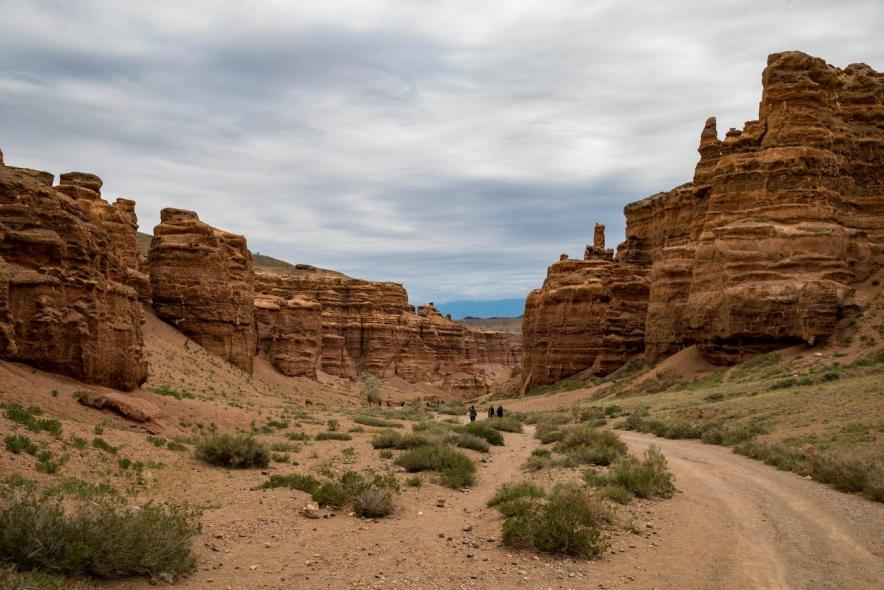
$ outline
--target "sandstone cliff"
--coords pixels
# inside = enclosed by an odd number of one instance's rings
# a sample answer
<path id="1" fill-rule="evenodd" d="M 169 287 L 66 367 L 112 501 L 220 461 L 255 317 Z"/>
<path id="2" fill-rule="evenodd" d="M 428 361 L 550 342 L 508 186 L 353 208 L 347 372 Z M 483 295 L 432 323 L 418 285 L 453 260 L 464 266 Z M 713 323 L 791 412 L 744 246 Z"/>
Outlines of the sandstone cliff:
<path id="1" fill-rule="evenodd" d="M 256 342 L 256 331 L 254 317 L 254 281 L 250 255 L 244 237 L 216 229 L 201 221 L 195 212 L 176 209 L 164 209 L 161 213 L 161 222 L 155 229 L 148 256 L 153 306 L 158 316 L 208 350 L 251 374 Z"/>
<path id="2" fill-rule="evenodd" d="M 383 378 L 397 376 L 413 381 L 434 381 L 452 390 L 476 392 L 489 390 L 491 383 L 478 365 L 493 364 L 516 368 L 520 360 L 518 336 L 470 330 L 441 315 L 432 304 L 415 309 L 409 304 L 406 290 L 398 283 L 365 281 L 344 276 L 307 271 L 296 274 L 256 273 L 256 290 L 261 298 L 269 297 L 279 301 L 298 299 L 317 302 L 321 310 L 320 366 L 322 370 L 333 375 L 353 378 L 360 369 Z"/>
<path id="3" fill-rule="evenodd" d="M 143 383 L 147 376 L 147 367 L 143 356 L 141 326 L 142 317 L 138 299 L 138 266 L 133 260 L 134 250 L 121 235 L 130 230 L 133 235 L 137 224 L 131 202 L 122 200 L 112 205 L 100 198 L 101 181 L 96 176 L 77 173 L 62 175 L 62 186 L 52 188 L 53 175 L 44 172 L 5 166 L 0 155 L 0 358 L 18 361 L 93 383 L 129 390 Z"/>
<path id="4" fill-rule="evenodd" d="M 762 76 L 763 91 L 758 120 L 747 122 L 742 130 L 731 129 L 721 141 L 713 117 L 704 125 L 693 182 L 626 206 L 626 240 L 618 249 L 615 265 L 650 272 L 642 348 L 649 363 L 694 342 L 708 360 L 724 364 L 740 360 L 745 355 L 800 342 L 812 344 L 830 337 L 836 323 L 852 305 L 852 285 L 866 278 L 884 263 L 884 76 L 861 63 L 841 70 L 800 52 L 772 54 Z M 571 292 L 587 289 L 592 282 L 582 265 L 564 268 L 553 266 L 544 287 L 529 298 L 524 326 L 536 335 L 525 334 L 525 372 L 535 385 L 550 382 L 591 366 L 605 372 L 594 363 L 607 332 L 573 306 L 541 305 L 537 302 L 562 297 L 556 293 L 565 284 Z M 599 291 L 605 291 L 609 280 L 600 277 Z"/>

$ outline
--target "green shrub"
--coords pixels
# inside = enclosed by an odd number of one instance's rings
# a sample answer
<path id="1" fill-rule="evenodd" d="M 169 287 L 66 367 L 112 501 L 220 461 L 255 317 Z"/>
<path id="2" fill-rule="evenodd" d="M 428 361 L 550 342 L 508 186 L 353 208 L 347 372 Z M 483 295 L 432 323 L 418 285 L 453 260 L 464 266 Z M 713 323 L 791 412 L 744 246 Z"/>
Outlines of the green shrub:
<path id="1" fill-rule="evenodd" d="M 456 489 L 472 485 L 475 481 L 476 466 L 465 454 L 447 445 L 436 444 L 436 445 L 418 447 L 405 452 L 396 459 L 396 463 L 410 472 L 431 471 L 436 471 L 440 473 L 440 484 Z"/>
<path id="2" fill-rule="evenodd" d="M 349 471 L 340 476 L 339 480 L 322 483 L 312 491 L 312 497 L 319 505 L 342 507 L 349 503 L 354 503 L 354 512 L 356 508 L 355 503 L 358 497 L 366 503 L 364 507 L 366 511 L 380 506 L 379 501 L 380 494 L 365 494 L 372 490 L 385 490 L 390 501 L 390 512 L 392 512 L 392 499 L 390 495 L 390 490 L 398 490 L 398 484 L 393 475 L 376 475 L 370 480 L 366 480 L 360 473 Z M 375 516 L 383 516 L 387 514 L 379 514 Z"/>
<path id="3" fill-rule="evenodd" d="M 298 452 L 300 449 L 299 445 L 283 442 L 275 442 L 271 444 L 271 450 L 275 452 Z"/>
<path id="4" fill-rule="evenodd" d="M 19 572 L 11 567 L 0 565 L 0 587 L 4 590 L 63 590 L 65 583 L 64 577 L 40 572 Z"/>
<path id="5" fill-rule="evenodd" d="M 311 438 L 308 434 L 301 432 L 296 432 L 292 433 L 287 433 L 286 438 L 293 441 L 307 441 Z"/>
<path id="6" fill-rule="evenodd" d="M 533 549 L 544 552 L 585 557 L 592 557 L 600 554 L 609 546 L 601 526 L 611 521 L 611 514 L 599 501 L 585 489 L 573 484 L 557 484 L 548 495 L 546 501 L 532 501 L 530 497 L 522 496 L 507 502 L 500 503 L 499 507 L 505 519 L 502 529 L 502 542 L 507 546 L 523 549 Z"/>
<path id="7" fill-rule="evenodd" d="M 5 417 L 12 421 L 22 425 L 32 432 L 37 433 L 45 431 L 58 436 L 62 430 L 61 424 L 58 420 L 37 418 L 43 414 L 43 410 L 37 406 L 32 406 L 25 408 L 17 403 L 9 403 L 2 406 L 5 410 L 4 413 Z"/>
<path id="8" fill-rule="evenodd" d="M 285 463 L 289 462 L 291 458 L 290 454 L 286 453 L 273 453 L 271 456 L 271 461 L 279 463 Z"/>
<path id="9" fill-rule="evenodd" d="M 487 423 L 493 428 L 500 431 L 515 433 L 519 433 L 523 432 L 522 423 L 514 417 L 510 416 L 508 417 L 501 417 L 488 420 Z"/>
<path id="10" fill-rule="evenodd" d="M 403 428 L 402 424 L 397 422 L 386 420 L 372 416 L 358 415 L 352 420 L 356 423 L 374 427 L 393 428 Z"/>
<path id="11" fill-rule="evenodd" d="M 586 482 L 598 487 L 618 487 L 626 491 L 631 495 L 642 498 L 665 497 L 671 497 L 675 490 L 672 480 L 672 476 L 664 456 L 657 446 L 651 445 L 645 452 L 644 458 L 641 462 L 633 456 L 625 456 L 618 460 L 610 469 L 608 474 L 604 476 L 593 475 L 590 471 L 585 476 Z"/>
<path id="12" fill-rule="evenodd" d="M 39 570 L 50 573 L 71 576 L 85 575 L 104 578 L 116 578 L 137 575 L 154 575 L 161 572 L 179 574 L 193 570 L 197 562 L 192 550 L 192 540 L 199 531 L 197 514 L 178 507 L 147 504 L 136 510 L 106 501 L 81 505 L 72 514 L 66 514 L 60 502 L 21 496 L 0 510 L 0 560 L 24 570 Z"/>
<path id="13" fill-rule="evenodd" d="M 458 434 L 453 434 L 448 442 L 458 447 L 469 449 L 481 452 L 489 452 L 490 448 L 487 442 L 483 438 L 467 433 L 460 433 Z"/>
<path id="14" fill-rule="evenodd" d="M 149 435 L 147 438 L 150 443 L 159 448 L 163 448 L 166 444 L 166 439 L 162 437 L 154 436 Z"/>
<path id="15" fill-rule="evenodd" d="M 209 434 L 202 437 L 196 444 L 196 457 L 209 464 L 229 468 L 240 468 L 267 467 L 271 458 L 269 449 L 263 444 L 250 435 L 234 434 Z"/>
<path id="16" fill-rule="evenodd" d="M 532 455 L 522 464 L 522 468 L 528 471 L 533 472 L 549 467 L 553 462 L 549 455 Z"/>
<path id="17" fill-rule="evenodd" d="M 383 459 L 389 459 L 393 457 L 394 455 L 392 451 L 388 449 L 384 449 L 379 452 L 379 457 Z"/>
<path id="18" fill-rule="evenodd" d="M 404 450 L 433 444 L 433 441 L 424 436 L 415 434 L 404 434 L 394 431 L 383 431 L 373 437 L 371 443 L 374 449 L 395 449 Z"/>
<path id="19" fill-rule="evenodd" d="M 92 443 L 94 447 L 111 454 L 116 454 L 118 449 L 108 443 L 103 439 L 99 438 L 95 438 Z"/>
<path id="20" fill-rule="evenodd" d="M 329 431 L 327 432 L 321 432 L 317 433 L 314 437 L 316 441 L 332 440 L 347 441 L 352 440 L 352 435 L 347 433 L 339 432 Z"/>
<path id="21" fill-rule="evenodd" d="M 496 429 L 489 425 L 489 421 L 483 421 L 479 422 L 473 422 L 460 427 L 457 431 L 469 434 L 483 438 L 491 445 L 500 446 L 504 446 L 504 439 L 502 434 Z"/>
<path id="22" fill-rule="evenodd" d="M 704 426 L 701 436 L 701 440 L 705 443 L 727 446 L 731 446 L 752 438 L 757 435 L 765 432 L 761 426 L 753 422 L 747 425 L 734 424 L 732 425 L 710 424 Z"/>
<path id="23" fill-rule="evenodd" d="M 329 432 L 335 432 L 339 430 L 340 425 L 338 420 L 333 419 L 329 419 L 326 424 Z"/>
<path id="24" fill-rule="evenodd" d="M 169 450 L 177 452 L 185 451 L 187 448 L 185 445 L 178 442 L 172 441 L 168 441 L 166 446 Z"/>
<path id="25" fill-rule="evenodd" d="M 269 479 L 260 486 L 261 489 L 272 489 L 282 487 L 292 489 L 296 489 L 312 495 L 317 488 L 321 485 L 319 481 L 312 476 L 295 473 L 287 475 L 279 475 L 275 474 L 270 476 Z"/>
<path id="26" fill-rule="evenodd" d="M 555 446 L 556 451 L 567 455 L 572 462 L 579 464 L 588 464 L 607 465 L 626 453 L 626 446 L 614 432 L 595 428 L 588 425 L 579 425 L 566 429 L 562 438 Z"/>
<path id="27" fill-rule="evenodd" d="M 85 449 L 87 445 L 87 440 L 83 438 L 74 436 L 70 439 L 70 444 L 75 448 L 79 450 Z"/>
<path id="28" fill-rule="evenodd" d="M 19 454 L 22 452 L 32 455 L 36 455 L 38 451 L 38 446 L 25 435 L 7 435 L 4 439 L 4 443 L 7 450 L 15 454 Z"/>
<path id="29" fill-rule="evenodd" d="M 541 498 L 545 497 L 545 491 L 541 486 L 529 481 L 512 484 L 504 484 L 498 487 L 494 495 L 487 503 L 488 507 L 493 507 L 503 503 L 511 502 L 516 499 L 528 497 L 533 498 Z"/>
<path id="30" fill-rule="evenodd" d="M 444 404 L 435 409 L 436 412 L 441 414 L 461 416 L 467 414 L 467 407 L 463 403 L 455 402 L 451 402 Z"/>
<path id="31" fill-rule="evenodd" d="M 422 487 L 422 478 L 419 476 L 414 476 L 406 479 L 406 484 L 410 487 Z"/>
<path id="32" fill-rule="evenodd" d="M 178 400 L 187 399 L 195 399 L 194 395 L 186 391 L 177 391 L 171 388 L 167 385 L 161 385 L 156 387 L 148 387 L 147 390 L 159 395 L 172 397 Z"/>
<path id="33" fill-rule="evenodd" d="M 393 513 L 393 501 L 391 492 L 388 488 L 378 487 L 371 487 L 358 492 L 353 499 L 353 511 L 359 516 L 370 518 L 377 518 L 386 516 Z"/>

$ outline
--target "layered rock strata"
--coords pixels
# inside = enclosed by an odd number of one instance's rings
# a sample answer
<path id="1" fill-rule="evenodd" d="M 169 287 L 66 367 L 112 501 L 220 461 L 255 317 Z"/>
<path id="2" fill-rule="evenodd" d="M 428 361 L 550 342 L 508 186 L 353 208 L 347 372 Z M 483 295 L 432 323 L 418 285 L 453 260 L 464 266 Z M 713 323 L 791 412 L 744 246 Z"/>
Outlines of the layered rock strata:
<path id="1" fill-rule="evenodd" d="M 322 321 L 321 306 L 318 302 L 301 298 L 284 299 L 270 295 L 258 295 L 255 299 L 255 314 L 258 347 L 269 359 L 271 363 L 278 371 L 287 376 L 304 376 L 314 378 L 318 369 L 322 347 Z"/>
<path id="2" fill-rule="evenodd" d="M 476 365 L 495 364 L 516 368 L 520 361 L 518 336 L 470 330 L 441 315 L 431 303 L 416 310 L 409 304 L 406 290 L 398 283 L 365 281 L 337 275 L 304 272 L 298 275 L 258 272 L 256 276 L 256 288 L 260 298 L 268 297 L 284 301 L 296 298 L 316 302 L 321 308 L 321 322 L 320 365 L 322 370 L 333 375 L 353 378 L 361 369 L 378 377 L 398 376 L 412 381 L 425 380 L 437 382 L 454 389 L 475 391 L 489 388 Z"/>
<path id="3" fill-rule="evenodd" d="M 715 118 L 708 119 L 701 133 L 698 162 L 692 182 L 626 206 L 626 241 L 619 247 L 615 262 L 650 272 L 644 343 L 646 361 L 653 362 L 692 343 L 712 362 L 733 363 L 747 355 L 801 342 L 812 344 L 828 339 L 840 319 L 852 308 L 853 285 L 867 278 L 884 263 L 884 76 L 863 63 L 839 69 L 798 51 L 771 55 L 762 76 L 763 90 L 758 119 L 719 138 Z M 528 300 L 525 327 L 558 322 L 563 337 L 525 337 L 525 376 L 533 374 L 527 365 L 540 355 L 551 359 L 549 366 L 539 363 L 550 379 L 577 371 L 582 362 L 562 368 L 562 358 L 579 349 L 582 358 L 605 337 L 582 312 L 568 319 L 557 306 L 548 315 L 538 301 L 570 280 L 548 278 L 544 288 Z M 550 277 L 570 273 L 553 265 Z"/>
<path id="4" fill-rule="evenodd" d="M 63 182 L 89 177 L 90 187 L 68 186 L 52 187 L 53 174 L 6 166 L 0 157 L 0 358 L 22 362 L 92 383 L 128 390 L 142 384 L 147 376 L 147 366 L 143 356 L 140 309 L 137 291 L 129 275 L 131 250 L 120 239 L 119 231 L 125 227 L 137 228 L 134 212 L 127 203 L 110 204 L 100 199 L 101 180 L 93 175 L 63 176 Z"/>
<path id="5" fill-rule="evenodd" d="M 584 260 L 563 258 L 549 268 L 542 288 L 533 290 L 527 297 L 522 332 L 524 350 L 522 371 L 525 387 L 532 387 L 549 384 L 587 369 L 604 375 L 623 363 L 629 356 L 642 351 L 649 285 L 647 269 L 613 259 L 613 251 L 605 248 L 603 226 L 598 226 L 594 246 L 587 246 Z"/>
<path id="6" fill-rule="evenodd" d="M 148 255 L 150 280 L 154 309 L 159 316 L 209 351 L 251 374 L 256 343 L 254 279 L 249 251 L 244 237 L 219 230 L 199 220 L 195 212 L 176 209 L 164 209 L 161 213 L 161 223 L 155 228 Z"/>

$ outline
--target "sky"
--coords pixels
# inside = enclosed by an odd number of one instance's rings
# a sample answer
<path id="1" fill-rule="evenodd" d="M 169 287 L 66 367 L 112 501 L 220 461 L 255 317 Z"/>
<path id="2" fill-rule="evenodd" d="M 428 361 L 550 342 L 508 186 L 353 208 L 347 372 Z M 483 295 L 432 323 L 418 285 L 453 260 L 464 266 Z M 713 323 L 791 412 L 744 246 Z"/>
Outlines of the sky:
<path id="1" fill-rule="evenodd" d="M 253 252 L 334 269 L 359 278 L 404 282 L 413 302 L 521 297 L 542 283 L 548 266 L 563 252 L 580 257 L 596 222 L 606 223 L 609 248 L 624 239 L 623 205 L 692 179 L 701 129 L 708 116 L 717 116 L 719 133 L 757 117 L 762 72 L 768 53 L 800 49 L 840 67 L 860 61 L 884 71 L 884 1 L 761 0 L 660 2 L 575 0 L 439 1 L 430 0 L 164 1 L 153 2 L 0 0 L 0 146 L 8 164 L 59 172 L 75 170 L 96 173 L 104 179 L 104 198 L 135 198 L 142 231 L 151 232 L 163 207 L 193 209 L 210 225 L 246 235 Z"/>

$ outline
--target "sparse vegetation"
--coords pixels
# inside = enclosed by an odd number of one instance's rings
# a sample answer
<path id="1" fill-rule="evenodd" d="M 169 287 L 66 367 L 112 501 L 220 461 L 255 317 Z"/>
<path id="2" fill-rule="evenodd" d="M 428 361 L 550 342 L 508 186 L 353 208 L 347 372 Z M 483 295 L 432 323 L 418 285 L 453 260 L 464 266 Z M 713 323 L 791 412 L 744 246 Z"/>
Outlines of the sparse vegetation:
<path id="1" fill-rule="evenodd" d="M 92 443 L 93 447 L 97 448 L 105 452 L 112 454 L 117 454 L 118 448 L 113 446 L 102 438 L 94 438 Z"/>
<path id="2" fill-rule="evenodd" d="M 412 449 L 401 455 L 396 459 L 396 463 L 410 472 L 433 471 L 440 472 L 440 483 L 445 486 L 456 489 L 472 485 L 475 481 L 476 466 L 470 458 L 461 452 L 447 445 L 441 444 L 433 444 Z"/>
<path id="3" fill-rule="evenodd" d="M 405 450 L 434 444 L 432 440 L 424 435 L 416 434 L 402 434 L 396 431 L 388 430 L 376 434 L 372 439 L 371 443 L 374 449 L 392 449 Z"/>
<path id="4" fill-rule="evenodd" d="M 488 424 L 493 428 L 500 431 L 515 433 L 519 433 L 523 432 L 522 424 L 519 420 L 512 416 L 505 417 L 489 419 L 487 422 L 482 422 Z"/>
<path id="5" fill-rule="evenodd" d="M 524 483 L 499 488 L 492 501 L 505 518 L 502 528 L 502 540 L 505 545 L 519 549 L 533 549 L 542 552 L 592 558 L 602 553 L 609 545 L 601 526 L 611 522 L 611 513 L 586 488 L 573 484 L 558 484 L 547 494 L 533 484 Z"/>
<path id="6" fill-rule="evenodd" d="M 358 415 L 352 419 L 356 423 L 368 426 L 384 428 L 402 428 L 403 424 L 394 421 L 386 420 L 372 416 L 362 415 Z"/>
<path id="7" fill-rule="evenodd" d="M 62 424 L 57 420 L 44 418 L 40 418 L 43 414 L 43 410 L 38 406 L 31 406 L 26 408 L 16 403 L 8 403 L 1 406 L 4 408 L 4 416 L 8 419 L 24 426 L 30 431 L 34 433 L 38 433 L 45 431 L 57 436 L 62 432 Z"/>
<path id="8" fill-rule="evenodd" d="M 347 441 L 352 440 L 352 435 L 348 433 L 340 432 L 328 431 L 317 433 L 314 438 L 317 441 L 332 440 Z"/>
<path id="9" fill-rule="evenodd" d="M 375 518 L 389 515 L 393 512 L 392 492 L 399 489 L 395 477 L 391 474 L 383 475 L 377 474 L 368 479 L 361 474 L 354 471 L 348 471 L 341 475 L 337 481 L 330 481 L 319 484 L 312 492 L 312 497 L 318 504 L 326 506 L 334 506 L 340 508 L 351 503 L 357 515 Z"/>
<path id="10" fill-rule="evenodd" d="M 312 495 L 317 488 L 321 485 L 321 482 L 314 477 L 297 473 L 286 475 L 275 474 L 270 476 L 269 479 L 260 486 L 261 489 L 288 488 L 302 491 Z"/>
<path id="11" fill-rule="evenodd" d="M 177 400 L 188 399 L 195 399 L 195 396 L 189 392 L 185 391 L 178 391 L 167 385 L 160 385 L 158 386 L 145 388 L 149 391 L 162 396 L 172 397 Z"/>
<path id="12" fill-rule="evenodd" d="M 23 452 L 32 455 L 36 455 L 38 451 L 38 446 L 25 435 L 7 435 L 4 439 L 5 448 L 10 452 L 15 454 L 19 454 Z"/>
<path id="13" fill-rule="evenodd" d="M 489 425 L 490 420 L 473 422 L 455 429 L 459 432 L 470 434 L 485 439 L 490 445 L 500 446 L 504 446 L 504 438 L 500 431 Z"/>
<path id="14" fill-rule="evenodd" d="M 607 474 L 600 474 L 594 471 L 590 470 L 585 473 L 584 478 L 589 484 L 603 489 L 608 497 L 621 503 L 627 503 L 633 496 L 638 498 L 670 497 L 675 490 L 670 471 L 665 458 L 659 449 L 652 445 L 646 450 L 643 461 L 639 461 L 634 456 L 628 455 L 619 459 L 612 465 Z"/>
<path id="15" fill-rule="evenodd" d="M 212 434 L 204 435 L 197 443 L 195 451 L 197 458 L 209 464 L 229 468 L 244 468 L 265 467 L 269 464 L 271 456 L 269 449 L 250 435 Z"/>
<path id="16" fill-rule="evenodd" d="M 165 572 L 174 576 L 195 569 L 196 562 L 192 549 L 192 539 L 199 532 L 198 515 L 181 507 L 147 504 L 136 510 L 110 502 L 98 502 L 80 505 L 68 514 L 59 502 L 30 496 L 17 497 L 0 510 L 0 560 L 23 570 L 37 570 L 51 574 L 92 576 L 103 578 L 116 578 Z"/>

